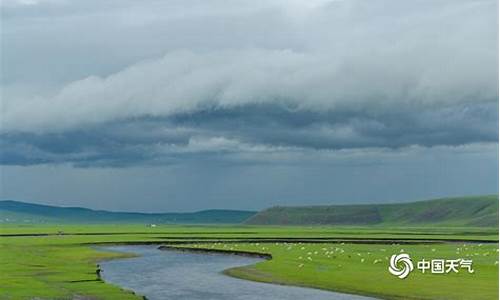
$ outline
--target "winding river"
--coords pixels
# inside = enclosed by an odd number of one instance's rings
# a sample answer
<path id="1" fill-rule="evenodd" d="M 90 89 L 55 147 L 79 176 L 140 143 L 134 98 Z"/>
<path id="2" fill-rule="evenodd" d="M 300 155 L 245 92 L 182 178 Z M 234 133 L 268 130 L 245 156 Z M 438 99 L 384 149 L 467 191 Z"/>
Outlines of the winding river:
<path id="1" fill-rule="evenodd" d="M 332 300 L 366 300 L 371 298 L 312 289 L 254 282 L 230 277 L 220 273 L 225 269 L 233 267 L 251 264 L 261 261 L 261 259 L 234 255 L 189 253 L 183 252 L 158 250 L 156 246 L 114 246 L 112 247 L 99 247 L 103 250 L 125 252 L 138 254 L 138 257 L 101 262 L 102 277 L 105 281 L 134 291 L 138 294 L 146 296 L 150 300 L 166 300 L 170 299 L 179 300 L 260 300 L 264 299 L 281 300 L 297 299 Z"/>

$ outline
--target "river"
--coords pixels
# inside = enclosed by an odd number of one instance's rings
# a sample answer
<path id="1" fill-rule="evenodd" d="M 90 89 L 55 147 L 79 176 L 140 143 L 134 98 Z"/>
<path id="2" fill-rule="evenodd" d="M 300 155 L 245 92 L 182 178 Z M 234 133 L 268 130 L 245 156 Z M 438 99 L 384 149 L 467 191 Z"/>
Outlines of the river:
<path id="1" fill-rule="evenodd" d="M 262 300 L 266 299 L 279 300 L 299 299 L 324 300 L 366 300 L 371 298 L 325 291 L 314 289 L 261 283 L 229 277 L 221 273 L 224 269 L 257 263 L 263 259 L 233 255 L 217 254 L 206 254 L 158 250 L 156 246 L 113 246 L 111 247 L 99 247 L 104 250 L 133 253 L 138 254 L 138 257 L 100 262 L 102 279 L 106 281 L 145 296 L 150 300 Z"/>

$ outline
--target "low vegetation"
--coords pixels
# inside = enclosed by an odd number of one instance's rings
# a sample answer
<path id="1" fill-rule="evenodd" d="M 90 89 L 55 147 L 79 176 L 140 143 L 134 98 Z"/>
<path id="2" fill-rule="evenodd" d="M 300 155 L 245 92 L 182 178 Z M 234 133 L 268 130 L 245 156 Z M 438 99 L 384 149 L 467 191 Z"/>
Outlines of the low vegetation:
<path id="1" fill-rule="evenodd" d="M 171 224 L 234 224 L 242 222 L 255 214 L 253 211 L 231 210 L 206 210 L 189 213 L 146 213 L 124 212 L 115 212 L 100 210 L 95 210 L 78 207 L 61 207 L 37 204 L 8 200 L 4 200 L 0 202 L 0 224 L 17 224 L 21 223 L 30 224 L 63 224 L 74 223 L 85 224 L 94 223 L 98 224 L 113 223 L 123 223 L 128 224 L 132 223 Z"/>
<path id="2" fill-rule="evenodd" d="M 499 206 L 498 195 L 480 196 L 436 199 L 432 200 L 398 204 L 337 205 L 321 206 L 286 207 L 274 207 L 258 213 L 247 220 L 245 224 L 274 225 L 372 225 L 395 226 L 433 226 L 437 225 L 446 226 L 498 226 L 498 210 Z"/>
<path id="3" fill-rule="evenodd" d="M 227 251 L 249 251 L 271 254 L 273 258 L 254 265 L 234 268 L 224 271 L 229 275 L 250 280 L 281 284 L 303 286 L 348 293 L 373 296 L 386 299 L 498 299 L 498 245 L 488 244 L 410 244 L 333 244 L 319 243 L 315 244 L 301 243 L 254 243 L 232 244 L 214 243 L 212 244 L 197 244 L 188 246 L 197 249 L 219 249 Z M 408 253 L 415 262 L 421 259 L 437 258 L 450 259 L 462 258 L 474 260 L 474 273 L 470 274 L 465 270 L 461 270 L 457 273 L 439 274 L 424 273 L 414 270 L 406 280 L 397 279 L 387 271 L 390 256 L 401 252 Z"/>
<path id="4" fill-rule="evenodd" d="M 0 275 L 0 299 L 140 299 L 140 296 L 101 281 L 96 271 L 98 260 L 120 258 L 123 254 L 98 251 L 94 246 L 99 244 L 150 243 L 210 249 L 240 250 L 272 254 L 273 259 L 249 266 L 226 270 L 229 275 L 259 281 L 314 287 L 329 290 L 376 296 L 389 299 L 498 299 L 498 228 L 398 228 L 336 227 L 222 226 L 186 226 L 162 225 L 154 228 L 130 224 L 112 225 L 7 225 L 0 228 L 0 260 L 2 264 Z M 466 273 L 439 275 L 420 274 L 413 272 L 407 280 L 401 280 L 390 275 L 387 271 L 387 257 L 402 250 L 417 258 L 442 258 L 471 257 L 474 261 L 475 274 Z M 459 243 L 453 242 L 441 243 L 445 241 L 465 240 Z"/>

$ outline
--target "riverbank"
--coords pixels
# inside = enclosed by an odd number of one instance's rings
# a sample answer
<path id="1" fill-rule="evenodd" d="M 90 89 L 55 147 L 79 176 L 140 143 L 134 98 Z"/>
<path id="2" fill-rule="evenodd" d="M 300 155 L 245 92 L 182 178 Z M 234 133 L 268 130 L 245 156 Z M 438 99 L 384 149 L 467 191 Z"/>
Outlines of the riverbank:
<path id="1" fill-rule="evenodd" d="M 259 258 L 268 260 L 272 260 L 272 255 L 267 253 L 248 251 L 238 250 L 240 251 L 221 249 L 200 248 L 184 247 L 165 245 L 163 245 L 158 247 L 159 250 L 165 250 L 185 252 L 193 253 L 216 254 L 234 255 Z"/>
<path id="2" fill-rule="evenodd" d="M 260 283 L 255 281 L 243 280 L 224 275 L 222 271 L 236 267 L 254 265 L 266 260 L 253 254 L 236 254 L 224 252 L 203 251 L 184 251 L 177 249 L 168 249 L 160 250 L 152 246 L 120 246 L 116 247 L 107 247 L 102 250 L 124 251 L 138 253 L 139 257 L 129 260 L 119 260 L 109 261 L 102 265 L 106 282 L 132 289 L 138 293 L 146 295 L 149 300 L 163 300 L 167 299 L 184 300 L 257 300 L 267 299 L 271 300 L 307 299 L 324 300 L 368 300 L 367 298 L 358 296 L 307 288 Z"/>
<path id="3" fill-rule="evenodd" d="M 242 279 L 275 284 L 306 287 L 351 294 L 387 299 L 498 299 L 498 244 L 451 243 L 433 244 L 380 244 L 376 245 L 339 243 L 335 244 L 325 243 L 312 244 L 306 243 L 225 243 L 197 244 L 167 247 L 190 252 L 239 254 L 237 253 L 268 253 L 273 258 L 253 265 L 232 268 L 222 271 L 227 275 Z M 454 259 L 458 257 L 470 257 L 474 262 L 474 276 L 464 271 L 456 274 L 446 274 L 442 276 L 415 271 L 405 281 L 393 276 L 387 270 L 389 258 L 393 253 L 410 253 L 414 261 L 424 258 L 433 258 Z M 420 289 L 415 289 L 416 284 Z"/>
<path id="4" fill-rule="evenodd" d="M 0 257 L 2 263 L 0 299 L 63 299 L 138 300 L 138 296 L 126 292 L 117 286 L 101 283 L 96 272 L 96 262 L 118 257 L 119 253 L 98 251 L 95 247 L 115 244 L 158 244 L 182 247 L 203 248 L 267 253 L 272 256 L 272 260 L 264 260 L 247 267 L 228 268 L 224 273 L 242 278 L 298 286 L 306 286 L 332 291 L 376 295 L 381 298 L 472 299 L 498 299 L 498 230 L 494 228 L 388 228 L 233 226 L 170 226 L 163 225 L 153 228 L 137 225 L 23 225 L 16 226 L 1 226 Z M 412 259 L 433 258 L 453 259 L 462 257 L 472 259 L 475 272 L 473 276 L 464 273 L 439 276 L 414 272 L 405 280 L 394 277 L 387 270 L 389 256 L 402 250 L 411 255 Z M 464 240 L 460 243 L 451 242 L 423 244 L 411 239 L 412 244 L 404 244 L 405 238 L 418 239 L 422 242 L 439 239 L 448 241 Z M 381 243 L 365 244 L 368 239 L 387 239 Z M 465 240 L 488 240 L 495 243 L 470 243 Z M 399 242 L 387 244 L 387 240 Z"/>

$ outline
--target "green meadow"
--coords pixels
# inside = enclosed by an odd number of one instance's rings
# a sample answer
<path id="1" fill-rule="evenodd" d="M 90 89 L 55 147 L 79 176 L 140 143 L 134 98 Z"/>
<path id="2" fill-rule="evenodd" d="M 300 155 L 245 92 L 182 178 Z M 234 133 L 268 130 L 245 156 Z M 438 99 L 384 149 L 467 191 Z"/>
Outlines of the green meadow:
<path id="1" fill-rule="evenodd" d="M 130 224 L 100 225 L 2 225 L 0 233 L 0 260 L 2 264 L 0 275 L 0 299 L 141 299 L 141 296 L 101 281 L 96 272 L 99 260 L 124 258 L 123 254 L 98 251 L 94 245 L 151 243 L 198 249 L 216 249 L 230 251 L 247 251 L 270 254 L 273 258 L 253 265 L 226 270 L 227 275 L 258 281 L 310 287 L 342 292 L 374 296 L 385 299 L 498 299 L 498 228 L 395 227 L 289 226 L 252 226 L 244 225 L 220 226 L 192 226 L 160 225 L 154 228 Z M 463 270 L 455 274 L 422 274 L 416 269 L 403 281 L 387 272 L 389 256 L 402 251 L 410 254 L 414 260 L 440 258 L 448 259 L 463 258 L 472 259 L 475 272 L 470 274 Z"/>

